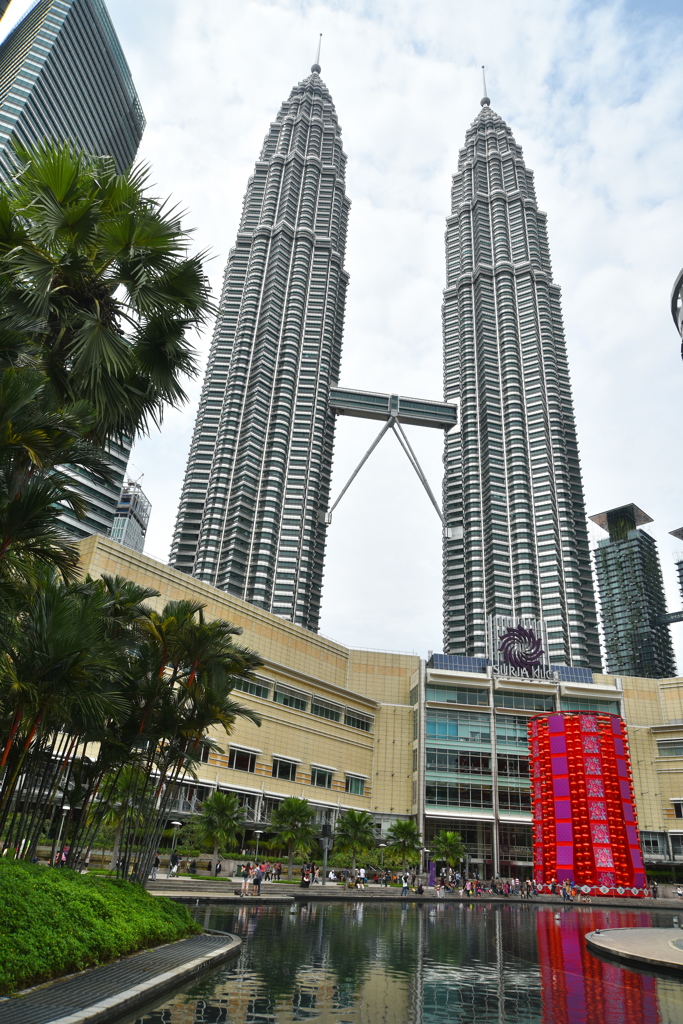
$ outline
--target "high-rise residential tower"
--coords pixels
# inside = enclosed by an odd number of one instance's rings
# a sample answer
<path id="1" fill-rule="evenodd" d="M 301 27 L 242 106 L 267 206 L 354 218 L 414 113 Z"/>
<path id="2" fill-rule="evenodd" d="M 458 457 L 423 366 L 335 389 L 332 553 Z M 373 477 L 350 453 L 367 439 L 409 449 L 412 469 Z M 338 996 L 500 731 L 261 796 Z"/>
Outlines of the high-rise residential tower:
<path id="1" fill-rule="evenodd" d="M 533 177 L 508 126 L 483 97 L 481 111 L 468 130 L 452 185 L 451 211 L 446 230 L 447 278 L 443 307 L 445 400 L 461 396 L 461 429 L 446 435 L 444 493 L 444 608 L 446 650 L 453 655 L 480 656 L 487 654 L 487 626 L 490 616 L 543 619 L 547 626 L 547 661 L 600 669 L 600 656 L 581 474 L 558 286 L 553 282 L 545 216 L 537 206 Z"/>
<path id="2" fill-rule="evenodd" d="M 315 63 L 309 77 L 295 86 L 272 124 L 247 187 L 236 244 L 230 253 L 180 503 L 171 556 L 171 565 L 307 628 L 318 628 L 334 428 L 329 392 L 339 373 L 347 276 L 344 266 L 349 201 L 345 193 L 345 159 L 335 107 Z"/>
<path id="3" fill-rule="evenodd" d="M 595 560 L 608 673 L 647 678 L 665 678 L 675 676 L 676 668 L 669 626 L 662 620 L 666 615 L 666 602 L 661 568 L 655 538 L 639 528 L 653 520 L 632 503 L 591 517 L 594 522 L 609 533 L 609 538 L 600 541 L 595 551 Z"/>
<path id="4" fill-rule="evenodd" d="M 128 168 L 135 158 L 146 123 L 126 60 L 103 0 L 39 0 L 0 45 L 0 179 L 10 177 L 14 168 L 13 142 L 29 145 L 45 138 L 72 142 L 91 155 L 112 155 L 119 173 Z M 66 531 L 79 538 L 95 533 L 108 534 L 112 527 L 130 453 L 130 444 L 112 441 L 108 447 L 111 478 L 106 484 L 85 470 L 66 470 L 87 501 L 86 517 L 80 521 L 67 506 L 61 518 Z"/>

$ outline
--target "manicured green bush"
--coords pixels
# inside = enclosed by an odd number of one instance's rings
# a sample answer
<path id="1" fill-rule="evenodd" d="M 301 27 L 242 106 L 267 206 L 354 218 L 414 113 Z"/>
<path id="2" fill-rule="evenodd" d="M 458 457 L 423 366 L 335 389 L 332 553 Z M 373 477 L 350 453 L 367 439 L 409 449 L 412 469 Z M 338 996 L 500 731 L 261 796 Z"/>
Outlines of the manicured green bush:
<path id="1" fill-rule="evenodd" d="M 6 994 L 43 981 L 107 962 L 140 949 L 161 945 L 201 931 L 185 907 L 170 900 L 150 895 L 140 886 L 112 878 L 77 874 L 71 870 L 0 860 L 0 994 Z"/>

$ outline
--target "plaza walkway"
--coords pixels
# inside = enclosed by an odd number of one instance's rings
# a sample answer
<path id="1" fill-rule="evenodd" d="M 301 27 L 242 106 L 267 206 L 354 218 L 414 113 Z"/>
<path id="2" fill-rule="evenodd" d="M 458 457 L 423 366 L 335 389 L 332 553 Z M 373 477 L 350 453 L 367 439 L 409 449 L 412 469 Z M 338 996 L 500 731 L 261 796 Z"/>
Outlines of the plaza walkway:
<path id="1" fill-rule="evenodd" d="M 202 934 L 122 959 L 116 962 L 42 985 L 16 996 L 0 1000 L 0 1024 L 101 1024 L 137 1008 L 239 953 L 242 940 L 227 934 Z"/>

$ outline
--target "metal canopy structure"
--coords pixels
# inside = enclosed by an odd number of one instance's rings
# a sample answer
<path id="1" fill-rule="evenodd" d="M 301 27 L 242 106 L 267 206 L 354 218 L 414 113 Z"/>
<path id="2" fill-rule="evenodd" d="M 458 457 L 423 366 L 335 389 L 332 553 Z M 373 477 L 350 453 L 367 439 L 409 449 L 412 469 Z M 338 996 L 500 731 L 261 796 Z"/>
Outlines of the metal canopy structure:
<path id="1" fill-rule="evenodd" d="M 374 420 L 384 420 L 385 424 L 364 455 L 327 513 L 322 514 L 327 525 L 332 522 L 332 514 L 351 484 L 388 430 L 393 431 L 429 497 L 444 527 L 445 525 L 442 509 L 436 499 L 414 451 L 403 429 L 402 424 L 423 426 L 448 431 L 459 426 L 459 401 L 445 402 L 404 397 L 396 394 L 386 394 L 333 387 L 330 391 L 330 408 L 337 415 L 345 415 Z"/>

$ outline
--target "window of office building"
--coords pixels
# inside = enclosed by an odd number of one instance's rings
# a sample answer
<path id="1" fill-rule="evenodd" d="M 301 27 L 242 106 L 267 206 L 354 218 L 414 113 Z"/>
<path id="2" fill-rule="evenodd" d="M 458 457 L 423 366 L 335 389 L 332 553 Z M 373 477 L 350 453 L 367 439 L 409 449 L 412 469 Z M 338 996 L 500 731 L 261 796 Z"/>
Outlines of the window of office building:
<path id="1" fill-rule="evenodd" d="M 273 698 L 274 701 L 287 707 L 293 708 L 302 711 L 306 711 L 308 704 L 308 695 L 285 685 L 276 683 Z"/>
<path id="2" fill-rule="evenodd" d="M 332 772 L 321 768 L 312 767 L 311 772 L 311 785 L 319 787 L 329 789 L 332 787 Z"/>
<path id="3" fill-rule="evenodd" d="M 658 741 L 657 745 L 659 756 L 668 757 L 683 757 L 683 739 L 679 740 L 672 740 Z"/>
<path id="4" fill-rule="evenodd" d="M 491 771 L 491 758 L 489 754 L 434 747 L 426 747 L 426 767 L 428 771 L 444 772 L 465 774 L 490 775 Z"/>
<path id="5" fill-rule="evenodd" d="M 363 796 L 365 791 L 365 779 L 353 776 L 347 774 L 345 782 L 345 791 L 348 793 Z"/>
<path id="6" fill-rule="evenodd" d="M 483 689 L 427 684 L 426 689 L 426 700 L 428 701 L 474 705 L 489 706 L 489 690 Z"/>
<path id="7" fill-rule="evenodd" d="M 677 858 L 683 858 L 683 835 L 670 835 L 671 840 L 673 856 Z"/>
<path id="8" fill-rule="evenodd" d="M 674 810 L 674 816 L 679 819 L 683 818 L 683 802 L 679 801 L 675 801 L 672 805 Z"/>
<path id="9" fill-rule="evenodd" d="M 498 708 L 505 708 L 513 710 L 520 710 L 540 712 L 552 712 L 554 709 L 554 699 L 552 695 L 540 695 L 524 693 L 496 693 L 494 696 L 494 705 Z"/>
<path id="10" fill-rule="evenodd" d="M 413 767 L 412 769 L 415 773 L 418 769 L 418 751 L 415 747 L 412 752 L 412 762 Z"/>
<path id="11" fill-rule="evenodd" d="M 228 767 L 235 770 L 250 772 L 255 772 L 256 755 L 255 753 L 238 749 L 230 746 L 228 757 Z"/>
<path id="12" fill-rule="evenodd" d="M 441 739 L 451 741 L 464 741 L 478 743 L 490 743 L 490 719 L 488 715 L 479 714 L 471 712 L 429 708 L 426 712 L 426 734 L 429 739 Z"/>
<path id="13" fill-rule="evenodd" d="M 280 759 L 274 759 L 273 762 L 272 776 L 277 778 L 294 782 L 296 778 L 297 767 L 296 763 L 288 760 Z"/>

